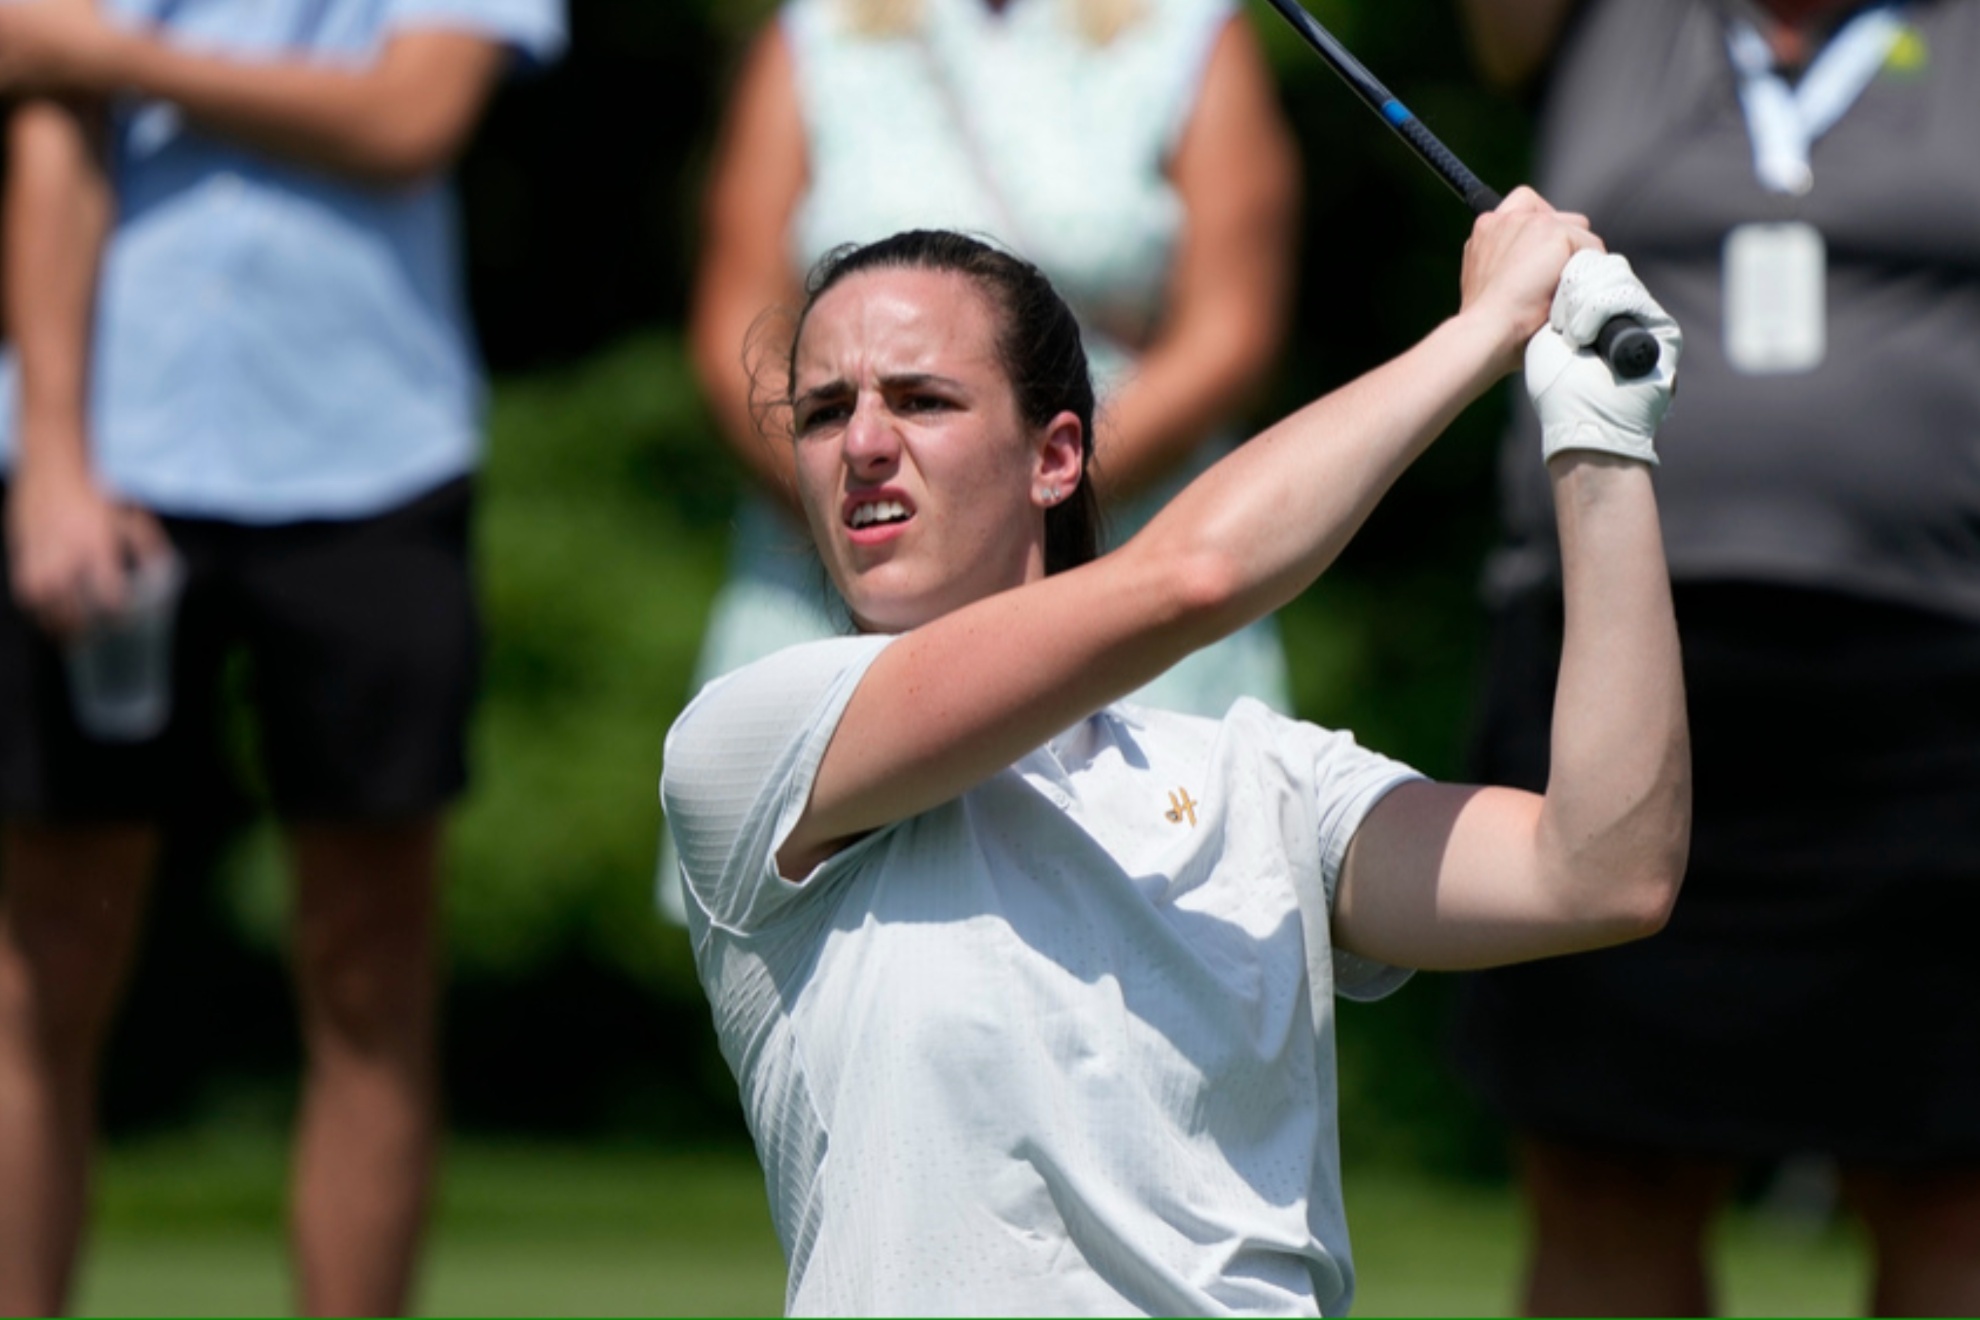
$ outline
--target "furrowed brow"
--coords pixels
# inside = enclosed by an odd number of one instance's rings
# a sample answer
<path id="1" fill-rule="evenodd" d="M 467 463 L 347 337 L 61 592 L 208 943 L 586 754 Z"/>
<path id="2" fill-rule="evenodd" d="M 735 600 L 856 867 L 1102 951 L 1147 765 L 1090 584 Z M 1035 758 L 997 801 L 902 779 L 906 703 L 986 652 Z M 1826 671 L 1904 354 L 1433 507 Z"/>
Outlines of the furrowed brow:
<path id="1" fill-rule="evenodd" d="M 960 391 L 964 388 L 961 382 L 953 378 L 933 373 L 903 373 L 884 377 L 881 383 L 884 389 L 892 391 L 910 391 L 926 388 L 935 388 L 950 391 Z"/>
<path id="2" fill-rule="evenodd" d="M 828 382 L 797 394 L 792 401 L 793 409 L 800 412 L 828 401 L 842 400 L 854 394 L 855 390 L 849 381 L 841 379 Z"/>

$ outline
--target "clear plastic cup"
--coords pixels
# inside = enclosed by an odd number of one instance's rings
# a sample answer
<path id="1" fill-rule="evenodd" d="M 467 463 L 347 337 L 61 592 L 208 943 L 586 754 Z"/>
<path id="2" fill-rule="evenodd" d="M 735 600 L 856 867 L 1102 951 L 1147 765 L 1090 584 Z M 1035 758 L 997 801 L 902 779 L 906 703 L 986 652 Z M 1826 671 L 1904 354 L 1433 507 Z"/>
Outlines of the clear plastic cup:
<path id="1" fill-rule="evenodd" d="M 167 551 L 141 560 L 131 571 L 125 608 L 99 617 L 65 648 L 73 714 L 86 735 L 105 742 L 137 742 L 161 733 L 170 718 L 174 624 L 186 573 L 178 554 Z"/>

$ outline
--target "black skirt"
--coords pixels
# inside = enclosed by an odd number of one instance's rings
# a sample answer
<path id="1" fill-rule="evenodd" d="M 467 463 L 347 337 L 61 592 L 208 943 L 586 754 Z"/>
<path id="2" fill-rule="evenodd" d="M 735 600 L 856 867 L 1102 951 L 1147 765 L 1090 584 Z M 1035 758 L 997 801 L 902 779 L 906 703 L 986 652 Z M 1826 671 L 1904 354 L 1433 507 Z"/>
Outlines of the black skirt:
<path id="1" fill-rule="evenodd" d="M 1811 1150 L 1875 1164 L 1980 1160 L 1980 703 L 1980 625 L 1820 592 L 1742 585 L 1681 586 L 1677 598 L 1694 752 L 1695 802 L 1691 864 L 1673 919 L 1663 933 L 1637 944 L 1468 976 L 1457 1025 L 1460 1066 L 1510 1123 L 1537 1134 L 1735 1158 L 1767 1158 Z M 1498 620 L 1476 766 L 1482 781 L 1543 787 L 1560 632 L 1559 601 L 1527 601 Z"/>

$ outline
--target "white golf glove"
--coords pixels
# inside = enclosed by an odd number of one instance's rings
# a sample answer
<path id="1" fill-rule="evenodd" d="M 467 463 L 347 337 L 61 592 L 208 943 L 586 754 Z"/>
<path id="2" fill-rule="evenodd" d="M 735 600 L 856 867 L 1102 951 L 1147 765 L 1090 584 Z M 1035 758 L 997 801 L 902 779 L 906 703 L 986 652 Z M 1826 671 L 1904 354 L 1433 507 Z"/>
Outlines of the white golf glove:
<path id="1" fill-rule="evenodd" d="M 1655 465 L 1654 434 L 1671 403 L 1683 338 L 1676 324 L 1635 277 L 1625 257 L 1583 250 L 1567 263 L 1554 296 L 1549 323 L 1528 342 L 1525 361 L 1525 383 L 1541 422 L 1543 461 L 1565 450 L 1597 450 Z M 1620 380 L 1591 347 L 1601 329 L 1614 315 L 1633 314 L 1658 341 L 1662 350 L 1655 370 L 1637 380 Z"/>

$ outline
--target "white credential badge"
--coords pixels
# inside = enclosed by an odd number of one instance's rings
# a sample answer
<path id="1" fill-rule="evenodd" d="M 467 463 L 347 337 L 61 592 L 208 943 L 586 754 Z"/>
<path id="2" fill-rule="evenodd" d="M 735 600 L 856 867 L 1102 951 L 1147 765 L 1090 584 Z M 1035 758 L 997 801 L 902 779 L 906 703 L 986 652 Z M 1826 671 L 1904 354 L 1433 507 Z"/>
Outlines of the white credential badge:
<path id="1" fill-rule="evenodd" d="M 1826 356 L 1826 246 L 1819 230 L 1803 222 L 1744 224 L 1729 232 L 1723 250 L 1725 352 L 1731 368 L 1746 375 L 1777 375 L 1807 372 L 1819 367 Z"/>
<path id="2" fill-rule="evenodd" d="M 1739 97 L 1753 143 L 1755 176 L 1764 189 L 1779 196 L 1805 197 L 1815 185 L 1810 149 L 1840 120 L 1875 80 L 1908 29 L 1900 5 L 1887 1 L 1864 8 L 1837 32 L 1794 86 L 1777 71 L 1771 45 L 1752 24 L 1741 19 L 1730 23 L 1726 46 L 1739 80 Z M 1826 354 L 1827 254 L 1822 234 L 1810 224 L 1792 221 L 1741 225 L 1727 235 L 1723 251 L 1725 339 L 1728 364 L 1745 375 L 1779 375 L 1809 372 L 1821 366 Z"/>

